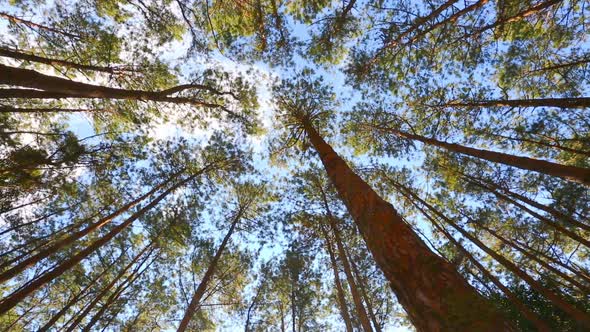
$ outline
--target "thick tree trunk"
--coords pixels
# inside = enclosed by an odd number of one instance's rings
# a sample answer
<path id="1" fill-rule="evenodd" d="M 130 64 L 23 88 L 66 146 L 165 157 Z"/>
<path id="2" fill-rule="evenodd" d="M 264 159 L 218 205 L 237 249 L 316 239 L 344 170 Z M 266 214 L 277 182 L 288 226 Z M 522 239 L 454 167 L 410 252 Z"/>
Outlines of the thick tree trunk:
<path id="1" fill-rule="evenodd" d="M 122 223 L 116 226 L 109 232 L 100 238 L 96 240 L 86 248 L 62 262 L 50 271 L 16 291 L 4 299 L 0 304 L 0 315 L 5 313 L 14 307 L 27 296 L 36 291 L 52 280 L 58 277 L 70 269 L 89 256 L 129 226 L 136 220 L 142 216 L 148 211 L 154 207 L 169 194 L 192 180 L 209 169 L 209 165 L 198 173 L 191 176 L 186 179 L 179 182 L 165 191 L 147 205 L 132 215 Z"/>
<path id="2" fill-rule="evenodd" d="M 208 284 L 216 270 L 217 264 L 229 240 L 241 218 L 242 211 L 239 211 L 232 222 L 230 227 L 211 262 L 210 263 L 189 304 L 185 312 L 182 320 L 176 332 L 182 332 L 186 330 L 190 321 L 198 309 L 199 309 L 201 300 L 207 288 Z"/>
<path id="3" fill-rule="evenodd" d="M 462 102 L 452 102 L 444 104 L 434 105 L 437 107 L 547 107 L 570 108 L 586 108 L 590 107 L 590 97 L 578 97 L 576 98 L 550 98 L 528 99 L 491 100 L 478 100 Z"/>
<path id="4" fill-rule="evenodd" d="M 346 303 L 345 294 L 340 280 L 338 267 L 332 244 L 329 238 L 329 235 L 323 224 L 320 224 L 319 227 L 326 242 L 326 248 L 328 252 L 334 276 L 334 282 L 336 287 L 337 293 L 338 302 L 340 310 L 341 315 L 346 327 L 347 332 L 353 332 L 353 326 L 349 315 L 348 308 Z"/>
<path id="5" fill-rule="evenodd" d="M 12 278 L 20 273 L 27 268 L 52 255 L 58 252 L 63 248 L 79 240 L 90 233 L 102 227 L 129 210 L 149 197 L 159 190 L 166 186 L 182 174 L 180 171 L 162 183 L 156 186 L 151 190 L 143 195 L 128 203 L 114 212 L 83 229 L 73 233 L 50 246 L 22 261 L 15 266 L 7 270 L 0 274 L 0 284 Z"/>
<path id="6" fill-rule="evenodd" d="M 466 231 L 418 196 L 410 191 L 406 191 L 413 199 L 421 204 L 456 230 L 463 236 L 468 239 L 483 251 L 489 255 L 511 272 L 529 284 L 535 290 L 573 318 L 582 326 L 590 326 L 590 315 L 582 311 L 573 305 L 569 303 L 553 291 L 548 289 L 541 284 L 506 258 L 489 248 L 478 239 Z"/>
<path id="7" fill-rule="evenodd" d="M 494 307 L 472 288 L 450 264 L 436 255 L 418 238 L 390 204 L 377 195 L 370 186 L 351 170 L 348 166 L 320 136 L 310 123 L 304 122 L 304 128 L 313 146 L 317 151 L 332 182 L 360 230 L 377 264 L 381 268 L 415 327 L 420 331 L 502 331 L 511 330 L 510 326 Z"/>
<path id="8" fill-rule="evenodd" d="M 224 94 L 224 93 L 203 85 L 181 85 L 161 91 L 132 90 L 107 87 L 78 82 L 53 76 L 45 75 L 35 71 L 7 66 L 0 64 L 0 84 L 10 85 L 42 90 L 44 91 L 21 89 L 0 89 L 0 98 L 101 98 L 131 100 L 179 103 L 214 108 L 220 108 L 225 111 L 227 111 L 222 105 L 210 103 L 195 98 L 179 97 L 170 97 L 170 95 L 182 91 L 192 89 L 206 90 L 215 94 Z"/>
<path id="9" fill-rule="evenodd" d="M 335 219 L 331 212 L 324 189 L 322 188 L 321 184 L 318 184 L 318 189 L 320 192 L 327 219 L 334 236 L 339 257 L 342 263 L 352 297 L 358 317 L 362 327 L 365 332 L 371 332 L 372 330 L 370 321 L 365 308 L 350 266 L 337 224 Z"/>
<path id="10" fill-rule="evenodd" d="M 440 147 L 452 152 L 463 154 L 493 162 L 500 163 L 522 169 L 534 171 L 541 173 L 566 179 L 575 182 L 581 183 L 590 187 L 590 169 L 559 164 L 547 161 L 525 157 L 516 156 L 509 154 L 480 149 L 472 148 L 457 144 L 444 142 L 418 135 L 405 132 L 391 128 L 377 128 L 375 129 L 390 132 L 400 137 L 418 141 L 430 145 Z"/>
<path id="11" fill-rule="evenodd" d="M 399 186 L 397 187 L 401 194 L 423 214 L 435 227 L 438 230 L 466 256 L 492 283 L 498 287 L 511 302 L 511 303 L 515 305 L 525 318 L 531 322 L 539 332 L 550 332 L 551 328 L 537 314 L 532 311 L 512 292 L 493 275 L 466 249 L 441 225 L 429 214 L 421 207 L 417 204 L 413 198 L 408 195 L 408 188 L 403 188 Z"/>

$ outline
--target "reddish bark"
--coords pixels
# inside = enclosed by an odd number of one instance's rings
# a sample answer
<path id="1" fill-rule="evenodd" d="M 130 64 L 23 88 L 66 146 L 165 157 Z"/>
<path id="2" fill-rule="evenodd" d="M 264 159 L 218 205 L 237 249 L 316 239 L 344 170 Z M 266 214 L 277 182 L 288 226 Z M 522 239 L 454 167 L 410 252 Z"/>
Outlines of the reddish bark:
<path id="1" fill-rule="evenodd" d="M 392 205 L 382 199 L 371 187 L 352 171 L 307 121 L 303 121 L 304 128 L 313 146 L 318 153 L 329 177 L 361 232 L 377 264 L 389 281 L 399 301 L 405 309 L 414 325 L 420 331 L 500 331 L 511 330 L 509 325 L 493 306 L 472 288 L 450 264 L 432 252 L 403 220 Z"/>
<path id="2" fill-rule="evenodd" d="M 407 199 L 434 225 L 436 229 L 443 233 L 448 240 L 452 243 L 495 285 L 503 292 L 506 296 L 517 308 L 523 315 L 528 320 L 532 323 L 539 332 L 548 332 L 552 329 L 537 314 L 532 311 L 512 292 L 493 275 L 466 249 L 441 225 L 429 214 L 410 197 L 408 197 L 408 193 L 404 191 L 402 194 Z"/>
<path id="3" fill-rule="evenodd" d="M 550 290 L 545 287 L 513 263 L 501 255 L 489 248 L 478 239 L 458 225 L 439 211 L 412 192 L 407 190 L 406 192 L 411 196 L 413 200 L 417 201 L 456 230 L 463 236 L 468 239 L 483 251 L 489 255 L 511 272 L 529 284 L 535 290 L 573 318 L 583 326 L 590 326 L 590 315 L 564 300 L 561 296 Z"/>

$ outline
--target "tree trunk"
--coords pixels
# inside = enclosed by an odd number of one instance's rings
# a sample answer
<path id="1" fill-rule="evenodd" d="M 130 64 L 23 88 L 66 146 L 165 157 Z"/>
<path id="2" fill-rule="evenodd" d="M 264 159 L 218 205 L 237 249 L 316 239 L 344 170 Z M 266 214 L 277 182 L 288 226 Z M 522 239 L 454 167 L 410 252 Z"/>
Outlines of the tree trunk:
<path id="1" fill-rule="evenodd" d="M 414 200 L 419 202 L 428 209 L 455 229 L 463 236 L 468 239 L 483 251 L 492 257 L 511 272 L 525 281 L 535 290 L 540 294 L 548 299 L 556 306 L 568 314 L 583 326 L 590 326 L 590 315 L 580 310 L 576 307 L 566 301 L 561 297 L 552 291 L 546 288 L 506 258 L 492 250 L 468 232 L 448 218 L 432 206 L 407 189 L 406 191 Z"/>
<path id="2" fill-rule="evenodd" d="M 92 318 L 86 326 L 82 330 L 82 332 L 89 332 L 96 323 L 101 319 L 104 314 L 109 308 L 121 295 L 128 288 L 145 272 L 154 261 L 150 262 L 143 270 L 139 271 L 141 267 L 149 257 L 151 253 L 151 251 L 143 261 L 138 266 L 115 290 L 109 297 L 96 314 Z"/>
<path id="3" fill-rule="evenodd" d="M 505 244 L 515 249 L 520 252 L 526 257 L 531 260 L 536 262 L 546 269 L 552 272 L 576 287 L 582 291 L 586 295 L 590 294 L 590 289 L 586 286 L 581 284 L 570 276 L 557 269 L 541 259 L 532 254 L 512 241 L 506 238 L 499 234 L 495 231 L 479 223 L 476 224 L 476 225 L 491 234 Z"/>
<path id="4" fill-rule="evenodd" d="M 207 288 L 209 282 L 215 272 L 217 264 L 229 240 L 242 216 L 242 211 L 240 210 L 234 218 L 230 227 L 211 262 L 208 267 L 192 298 L 190 303 L 185 312 L 182 320 L 176 332 L 182 332 L 186 330 L 190 321 L 200 306 L 200 302 Z"/>
<path id="5" fill-rule="evenodd" d="M 326 248 L 328 252 L 334 276 L 334 282 L 336 287 L 339 306 L 341 315 L 346 327 L 346 332 L 353 332 L 353 326 L 350 318 L 343 288 L 340 280 L 338 267 L 332 244 L 329 238 L 329 235 L 323 224 L 320 224 L 319 227 L 320 228 L 326 243 Z"/>
<path id="6" fill-rule="evenodd" d="M 452 102 L 435 106 L 446 107 L 547 107 L 570 108 L 586 108 L 590 107 L 590 97 L 579 97 L 575 98 L 550 98 L 528 99 L 493 100 L 478 100 L 462 102 Z"/>
<path id="7" fill-rule="evenodd" d="M 378 321 L 372 306 L 371 300 L 367 292 L 365 280 L 359 271 L 354 260 L 355 259 L 350 259 L 350 255 L 347 254 L 348 259 L 351 264 L 352 269 L 356 279 L 358 282 L 360 291 L 366 305 L 369 316 L 373 324 L 374 329 L 378 332 L 382 332 L 382 328 Z"/>
<path id="8" fill-rule="evenodd" d="M 566 179 L 575 182 L 590 186 L 590 169 L 559 164 L 547 161 L 525 157 L 516 156 L 509 154 L 480 149 L 472 148 L 457 144 L 444 142 L 418 135 L 404 132 L 393 128 L 377 128 L 375 129 L 391 132 L 396 135 L 403 138 L 419 141 L 426 144 L 443 148 L 449 151 L 466 155 L 486 160 L 491 162 L 500 163 L 522 169 L 534 171 L 541 173 Z"/>
<path id="9" fill-rule="evenodd" d="M 511 330 L 507 321 L 496 311 L 494 307 L 472 288 L 450 264 L 436 255 L 417 237 L 392 206 L 377 195 L 370 186 L 351 170 L 348 166 L 321 137 L 308 121 L 303 121 L 304 128 L 313 146 L 318 153 L 331 180 L 360 230 L 375 260 L 384 273 L 415 327 L 420 331 L 500 331 Z"/>
<path id="10" fill-rule="evenodd" d="M 472 183 L 480 186 L 487 189 L 499 199 L 509 203 L 521 209 L 526 212 L 530 215 L 536 218 L 540 221 L 569 237 L 590 248 L 590 241 L 576 233 L 545 217 L 533 211 L 522 204 L 509 197 L 498 192 L 490 189 L 484 185 L 472 179 L 467 180 Z"/>
<path id="11" fill-rule="evenodd" d="M 110 272 L 111 267 L 113 267 L 117 261 L 115 260 L 110 264 L 99 274 L 95 277 L 82 289 L 71 299 L 69 300 L 63 308 L 54 315 L 51 318 L 47 323 L 38 330 L 38 332 L 45 332 L 49 330 L 61 317 L 67 313 L 74 304 L 76 304 L 93 285 L 108 272 Z"/>
<path id="12" fill-rule="evenodd" d="M 124 68 L 110 67 L 99 66 L 91 65 L 86 65 L 64 60 L 48 58 L 26 53 L 20 52 L 6 48 L 0 46 L 0 56 L 7 57 L 19 60 L 41 63 L 53 66 L 60 66 L 82 70 L 86 70 L 102 72 L 113 74 L 118 72 L 127 71 L 132 72 Z"/>
<path id="13" fill-rule="evenodd" d="M 507 18 L 498 19 L 493 23 L 484 26 L 475 30 L 475 31 L 461 37 L 459 40 L 467 38 L 475 35 L 479 35 L 484 32 L 491 29 L 501 26 L 508 23 L 513 22 L 519 21 L 529 16 L 539 13 L 539 12 L 563 1 L 564 0 L 547 0 L 549 1 L 542 2 L 536 5 L 526 9 L 514 15 Z"/>
<path id="14" fill-rule="evenodd" d="M 141 101 L 148 100 L 158 102 L 182 103 L 205 107 L 218 108 L 228 112 L 222 105 L 210 103 L 195 98 L 179 97 L 170 97 L 170 95 L 184 90 L 193 89 L 206 90 L 215 94 L 224 94 L 224 93 L 202 85 L 181 85 L 161 91 L 132 90 L 107 87 L 78 82 L 53 76 L 45 75 L 35 71 L 7 66 L 0 64 L 0 84 L 4 84 L 29 88 L 38 89 L 43 91 L 23 89 L 0 89 L 0 98 L 99 98 L 133 100 Z"/>
<path id="15" fill-rule="evenodd" d="M 474 177 L 465 173 L 459 172 L 467 181 L 492 192 L 492 193 L 497 192 L 497 190 L 501 191 L 507 196 L 512 197 L 521 201 L 537 209 L 544 211 L 548 213 L 557 219 L 564 221 L 582 229 L 586 231 L 590 232 L 590 226 L 580 222 L 548 206 L 541 204 L 527 197 L 511 191 L 496 184 L 483 180 L 483 179 Z"/>
<path id="16" fill-rule="evenodd" d="M 53 28 L 39 24 L 13 16 L 3 12 L 0 12 L 0 17 L 3 17 L 15 23 L 23 24 L 31 28 L 45 30 L 54 33 L 63 35 L 72 38 L 79 39 L 83 38 L 79 35 L 75 34 Z"/>
<path id="17" fill-rule="evenodd" d="M 71 108 L 67 109 L 61 108 L 31 108 L 15 107 L 4 105 L 0 105 L 0 113 L 104 113 L 110 111 L 107 109 L 75 109 Z"/>
<path id="18" fill-rule="evenodd" d="M 96 240 L 86 248 L 62 262 L 50 271 L 11 294 L 0 303 L 0 315 L 6 313 L 26 297 L 32 293 L 38 290 L 44 285 L 61 275 L 76 265 L 81 261 L 89 256 L 129 226 L 136 220 L 142 216 L 148 211 L 154 207 L 169 194 L 192 180 L 209 169 L 209 166 L 197 173 L 179 182 L 165 191 L 147 205 L 131 216 L 122 223 L 116 226 L 104 236 Z"/>
<path id="19" fill-rule="evenodd" d="M 42 250 L 36 254 L 22 261 L 15 266 L 7 270 L 0 274 L 0 284 L 12 278 L 20 273 L 27 268 L 52 255 L 58 252 L 63 248 L 79 240 L 85 236 L 107 224 L 122 214 L 128 211 L 133 207 L 140 203 L 170 183 L 183 173 L 182 172 L 178 172 L 145 194 L 130 202 L 114 212 L 83 229 L 73 233 L 52 245 Z"/>
<path id="20" fill-rule="evenodd" d="M 364 331 L 367 332 L 372 332 L 371 324 L 359 293 L 358 288 L 353 275 L 340 234 L 336 221 L 331 212 L 324 189 L 322 187 L 318 182 L 318 189 L 320 192 L 327 219 L 334 236 L 339 257 L 342 263 L 353 300 L 357 314 Z"/>
<path id="21" fill-rule="evenodd" d="M 138 262 L 141 257 L 152 247 L 152 242 L 146 246 L 111 280 L 94 298 L 80 313 L 78 313 L 76 318 L 68 328 L 65 332 L 70 332 L 74 330 L 82 321 L 94 308 L 102 299 L 129 270 L 134 265 Z M 141 262 L 133 272 L 132 276 L 139 268 L 149 257 L 153 251 L 153 248 L 148 254 Z M 113 292 L 116 293 L 118 288 Z M 120 283 L 124 284 L 125 282 Z"/>
<path id="22" fill-rule="evenodd" d="M 407 192 L 401 192 L 403 196 L 421 212 L 435 227 L 437 229 L 451 242 L 495 285 L 503 292 L 510 301 L 514 304 L 527 320 L 531 322 L 539 332 L 550 332 L 551 328 L 535 313 L 528 308 L 522 301 L 483 266 L 478 259 L 477 259 L 466 249 L 441 225 L 409 196 Z M 399 187 L 398 188 L 403 190 L 403 188 Z M 407 187 L 405 190 L 409 190 Z"/>

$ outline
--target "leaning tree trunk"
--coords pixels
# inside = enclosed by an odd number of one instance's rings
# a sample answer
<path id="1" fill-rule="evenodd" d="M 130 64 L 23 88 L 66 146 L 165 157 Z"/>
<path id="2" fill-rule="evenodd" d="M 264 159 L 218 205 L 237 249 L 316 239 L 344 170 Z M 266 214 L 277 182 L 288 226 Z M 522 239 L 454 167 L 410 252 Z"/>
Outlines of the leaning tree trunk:
<path id="1" fill-rule="evenodd" d="M 444 142 L 418 135 L 405 132 L 392 128 L 377 128 L 375 129 L 391 132 L 396 135 L 403 138 L 419 141 L 426 144 L 443 148 L 449 151 L 474 157 L 523 169 L 563 178 L 568 180 L 590 186 L 590 169 L 579 167 L 559 164 L 547 161 L 486 150 L 473 148 L 457 144 Z"/>
<path id="2" fill-rule="evenodd" d="M 527 320 L 531 322 L 539 332 L 550 332 L 551 328 L 536 313 L 532 311 L 507 287 L 480 263 L 480 261 L 476 258 L 440 224 L 411 198 L 406 191 L 401 194 L 416 207 L 435 227 L 438 230 L 466 256 L 483 274 L 485 276 L 504 293 L 509 300 L 514 304 Z M 475 273 L 472 274 L 484 285 L 488 287 Z"/>
<path id="3" fill-rule="evenodd" d="M 79 240 L 94 231 L 102 227 L 129 210 L 170 183 L 182 173 L 178 172 L 167 180 L 156 186 L 151 190 L 143 195 L 126 204 L 112 213 L 91 224 L 87 227 L 83 229 L 73 233 L 57 242 L 22 261 L 15 266 L 7 270 L 0 274 L 0 284 L 12 278 L 27 268 L 52 255 L 58 252 L 63 248 Z"/>
<path id="4" fill-rule="evenodd" d="M 495 100 L 477 100 L 461 102 L 451 102 L 434 106 L 447 107 L 547 107 L 570 108 L 586 108 L 590 107 L 590 97 L 574 97 L 572 98 L 550 98 L 528 99 L 517 99 Z"/>
<path id="5" fill-rule="evenodd" d="M 378 321 L 372 306 L 371 299 L 366 289 L 367 287 L 364 279 L 357 267 L 353 258 L 352 260 L 350 256 L 347 252 L 348 259 L 351 264 L 352 269 L 358 283 L 361 294 L 364 299 L 367 309 L 370 318 L 373 324 L 374 329 L 378 332 L 382 332 L 382 328 Z"/>
<path id="6" fill-rule="evenodd" d="M 144 207 L 132 215 L 122 223 L 114 227 L 110 232 L 98 239 L 81 251 L 62 262 L 50 271 L 37 278 L 8 296 L 0 304 L 0 315 L 4 314 L 17 305 L 21 301 L 29 295 L 38 290 L 43 286 L 61 275 L 76 265 L 96 251 L 129 226 L 136 220 L 144 215 L 148 211 L 154 207 L 169 194 L 192 180 L 209 169 L 209 165 L 198 173 L 191 176 L 179 182 L 162 193 L 156 198 Z"/>
<path id="7" fill-rule="evenodd" d="M 308 122 L 304 121 L 304 128 L 313 146 L 319 155 L 328 175 L 360 230 L 377 264 L 383 272 L 415 327 L 420 331 L 499 331 L 512 330 L 509 323 L 496 311 L 493 305 L 486 300 L 472 287 L 461 276 L 450 264 L 432 252 L 404 221 L 391 204 L 385 201 L 344 162 Z"/>
<path id="8" fill-rule="evenodd" d="M 523 280 L 533 288 L 537 292 L 551 301 L 554 305 L 562 310 L 573 318 L 582 326 L 590 326 L 590 315 L 569 303 L 556 293 L 543 285 L 513 263 L 484 244 L 478 239 L 458 225 L 439 211 L 408 189 L 406 187 L 406 191 L 413 200 L 417 201 L 452 227 L 463 236 L 468 239 L 483 251 L 489 255 L 511 272 Z M 402 185 L 398 184 L 399 188 Z"/>
<path id="9" fill-rule="evenodd" d="M 191 301 L 185 312 L 182 320 L 176 332 L 181 332 L 186 330 L 191 319 L 199 308 L 201 300 L 207 288 L 209 282 L 213 276 L 217 266 L 217 264 L 227 244 L 237 225 L 241 218 L 241 212 L 238 212 L 216 253 L 209 265 L 191 300 Z"/>
<path id="10" fill-rule="evenodd" d="M 78 314 L 76 318 L 65 332 L 70 332 L 74 330 L 82 321 L 95 307 L 102 299 L 124 276 L 139 260 L 148 250 L 153 245 L 150 243 L 141 250 L 105 287 L 104 286 L 101 290 L 87 306 Z M 148 254 L 138 265 L 134 271 L 130 274 L 133 275 L 148 258 L 151 254 L 153 250 L 151 250 Z M 113 293 L 117 292 L 118 287 L 117 287 Z M 123 284 L 124 282 L 120 283 Z"/>

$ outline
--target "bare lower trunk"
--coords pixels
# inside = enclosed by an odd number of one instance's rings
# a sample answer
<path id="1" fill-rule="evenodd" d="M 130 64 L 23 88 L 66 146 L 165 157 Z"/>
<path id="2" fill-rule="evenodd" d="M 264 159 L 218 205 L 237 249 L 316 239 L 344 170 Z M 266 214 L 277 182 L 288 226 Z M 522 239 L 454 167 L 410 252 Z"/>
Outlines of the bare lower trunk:
<path id="1" fill-rule="evenodd" d="M 353 218 L 376 262 L 390 283 L 399 301 L 405 309 L 415 327 L 420 331 L 501 331 L 512 330 L 504 318 L 497 312 L 493 306 L 472 288 L 450 264 L 435 254 L 417 237 L 392 206 L 375 193 L 370 186 L 351 170 L 348 166 L 320 136 L 309 123 L 304 122 L 304 128 L 310 140 L 320 157 L 328 175 Z"/>
<path id="2" fill-rule="evenodd" d="M 353 300 L 358 317 L 362 327 L 365 332 L 372 332 L 371 324 L 362 301 L 361 295 L 360 294 L 349 263 L 336 221 L 330 210 L 326 195 L 321 185 L 318 185 L 321 195 L 328 222 L 333 233 L 339 258 L 342 263 Z"/>
<path id="3" fill-rule="evenodd" d="M 94 308 L 102 299 L 123 277 L 139 260 L 152 246 L 152 243 L 151 243 L 145 247 L 135 256 L 131 262 L 130 262 L 98 293 L 90 303 L 86 306 L 82 312 L 78 313 L 76 318 L 65 332 L 70 332 L 77 328 L 82 321 Z M 132 275 L 136 272 L 143 263 L 148 259 L 150 255 L 153 250 L 140 262 Z M 115 294 L 118 288 L 115 289 Z"/>
<path id="4" fill-rule="evenodd" d="M 409 200 L 435 227 L 438 230 L 444 234 L 447 239 L 451 242 L 495 285 L 501 290 L 504 294 L 517 308 L 523 315 L 528 320 L 532 323 L 539 332 L 550 332 L 551 328 L 537 314 L 532 311 L 512 292 L 493 275 L 466 249 L 441 225 L 429 214 L 410 197 L 406 191 L 401 194 Z"/>
<path id="5" fill-rule="evenodd" d="M 354 259 L 350 259 L 350 255 L 347 254 L 350 263 L 354 274 L 356 278 L 362 296 L 366 305 L 369 316 L 373 324 L 374 329 L 378 332 L 382 332 L 381 326 L 378 321 L 373 308 L 370 296 L 368 295 L 366 283 L 363 277 L 357 267 Z"/>
<path id="6" fill-rule="evenodd" d="M 483 251 L 492 257 L 507 269 L 526 282 L 535 290 L 549 300 L 556 306 L 568 314 L 583 326 L 590 326 L 590 315 L 580 310 L 566 301 L 560 296 L 554 292 L 548 289 L 541 284 L 506 258 L 492 250 L 468 232 L 467 232 L 432 206 L 410 191 L 406 190 L 413 200 L 417 201 L 435 214 L 456 230 L 463 236 L 468 239 Z M 398 184 L 400 188 L 402 186 Z"/>

